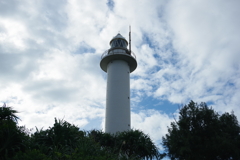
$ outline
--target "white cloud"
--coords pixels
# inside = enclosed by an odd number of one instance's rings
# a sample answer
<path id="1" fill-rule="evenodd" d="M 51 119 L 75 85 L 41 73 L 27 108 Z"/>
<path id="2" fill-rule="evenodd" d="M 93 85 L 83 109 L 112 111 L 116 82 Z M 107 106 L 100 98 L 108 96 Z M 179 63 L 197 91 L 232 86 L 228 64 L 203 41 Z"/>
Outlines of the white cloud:
<path id="1" fill-rule="evenodd" d="M 183 93 L 189 95 L 188 99 L 190 98 L 199 100 L 203 97 L 212 96 L 211 94 L 220 94 L 224 95 L 218 98 L 222 99 L 226 96 L 227 88 L 232 89 L 228 85 L 228 83 L 234 83 L 234 87 L 239 87 L 236 83 L 232 82 L 231 77 L 237 78 L 239 70 L 239 63 L 235 60 L 239 58 L 239 47 L 236 47 L 236 43 L 240 42 L 238 31 L 238 27 L 240 22 L 235 15 L 239 12 L 237 8 L 238 1 L 227 2 L 223 1 L 217 2 L 196 1 L 192 2 L 184 1 L 170 1 L 172 2 L 168 5 L 167 20 L 174 34 L 174 38 L 173 42 L 175 49 L 179 52 L 180 58 L 176 69 L 181 78 L 173 83 L 182 82 L 186 87 Z M 238 90 L 233 90 L 231 91 L 235 92 Z M 214 100 L 217 100 L 217 95 Z M 213 90 L 210 92 L 207 90 Z M 207 98 L 203 98 L 205 99 L 211 100 Z"/>
<path id="2" fill-rule="evenodd" d="M 137 113 L 132 112 L 131 116 L 132 120 L 132 128 L 141 130 L 145 133 L 149 135 L 157 145 L 161 145 L 159 144 L 159 140 L 161 140 L 162 136 L 164 136 L 167 132 L 167 126 L 170 126 L 170 124 L 173 120 L 173 117 L 169 117 L 168 115 L 156 110 L 142 110 Z"/>
<path id="3" fill-rule="evenodd" d="M 3 49 L 2 51 L 6 53 L 13 52 L 11 51 L 18 50 L 25 50 L 26 48 L 26 44 L 24 43 L 24 39 L 28 38 L 29 36 L 26 30 L 26 27 L 19 21 L 4 18 L 3 17 L 0 21 L 1 30 L 4 30 L 4 32 L 0 32 L 0 42 Z"/>

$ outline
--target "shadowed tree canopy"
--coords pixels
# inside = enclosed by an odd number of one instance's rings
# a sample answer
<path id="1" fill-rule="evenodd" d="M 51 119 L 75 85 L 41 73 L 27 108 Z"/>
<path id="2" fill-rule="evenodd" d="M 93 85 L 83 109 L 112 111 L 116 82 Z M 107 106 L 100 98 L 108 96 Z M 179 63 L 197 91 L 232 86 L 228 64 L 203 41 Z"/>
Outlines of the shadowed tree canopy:
<path id="1" fill-rule="evenodd" d="M 127 131 L 119 132 L 115 134 L 104 133 L 101 131 L 96 130 L 92 130 L 89 134 L 90 137 L 102 147 L 108 149 L 108 151 L 112 153 L 116 153 L 118 155 L 122 158 L 138 160 L 145 159 L 149 160 L 156 159 L 162 159 L 163 155 L 160 154 L 157 147 L 156 146 L 153 142 L 148 135 L 139 130 L 131 130 Z"/>
<path id="2" fill-rule="evenodd" d="M 16 113 L 18 113 L 17 111 L 12 109 L 11 107 L 7 107 L 5 103 L 4 103 L 2 107 L 0 107 L 0 122 L 7 121 L 9 121 L 16 122 L 16 124 L 19 119 L 20 118 L 16 116 Z"/>
<path id="3" fill-rule="evenodd" d="M 15 114 L 18 113 L 18 112 L 10 107 L 7 107 L 5 103 L 1 108 L 0 106 L 0 159 L 4 159 L 6 157 L 10 157 L 15 153 L 21 151 L 22 151 L 26 148 L 24 144 L 25 144 L 28 139 L 25 127 L 16 125 L 19 119 L 19 117 Z"/>
<path id="4" fill-rule="evenodd" d="M 167 155 L 173 160 L 229 160 L 240 159 L 240 127 L 236 117 L 232 112 L 231 114 L 227 113 L 220 115 L 211 108 L 206 105 L 206 103 L 202 103 L 198 104 L 192 101 L 189 104 L 182 107 L 179 112 L 179 120 L 171 123 L 171 125 L 168 129 L 168 133 L 163 138 L 163 145 L 167 152 Z"/>
<path id="5" fill-rule="evenodd" d="M 157 159 L 161 159 L 161 155 L 159 154 L 158 149 L 152 141 L 149 136 L 138 130 L 131 130 L 114 134 L 103 133 L 102 131 L 94 130 L 87 132 L 81 130 L 76 126 L 67 122 L 67 121 L 55 119 L 53 126 L 46 129 L 45 130 L 36 128 L 35 132 L 31 134 L 29 132 L 25 127 L 19 127 L 17 122 L 19 119 L 16 115 L 17 111 L 9 107 L 4 104 L 0 109 L 0 159 L 7 160 L 54 160 L 91 160 L 95 159 L 100 160 L 124 160 Z"/>

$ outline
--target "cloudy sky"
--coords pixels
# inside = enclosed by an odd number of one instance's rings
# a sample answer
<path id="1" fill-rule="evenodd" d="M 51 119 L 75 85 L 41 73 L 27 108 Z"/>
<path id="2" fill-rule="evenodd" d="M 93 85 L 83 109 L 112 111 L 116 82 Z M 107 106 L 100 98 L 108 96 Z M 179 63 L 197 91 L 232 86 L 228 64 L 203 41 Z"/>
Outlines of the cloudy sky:
<path id="1" fill-rule="evenodd" d="M 220 113 L 234 111 L 240 120 L 240 62 L 240 17 L 240 1 L 236 0 L 227 1 L 223 0 L 160 0 L 49 0 L 0 0 L 0 102 L 8 105 L 19 111 L 20 123 L 28 128 L 41 127 L 47 128 L 54 123 L 54 117 L 67 120 L 85 130 L 96 129 L 103 129 L 105 110 L 106 86 L 106 73 L 101 70 L 99 65 L 102 53 L 110 47 L 109 42 L 118 32 L 128 39 L 128 29 L 130 24 L 132 29 L 132 49 L 137 57 L 138 67 L 131 75 L 131 94 L 132 128 L 139 129 L 150 135 L 155 142 L 160 142 L 162 136 L 167 133 L 167 127 L 176 115 L 178 108 L 183 104 L 187 104 L 190 100 L 207 103 Z"/>

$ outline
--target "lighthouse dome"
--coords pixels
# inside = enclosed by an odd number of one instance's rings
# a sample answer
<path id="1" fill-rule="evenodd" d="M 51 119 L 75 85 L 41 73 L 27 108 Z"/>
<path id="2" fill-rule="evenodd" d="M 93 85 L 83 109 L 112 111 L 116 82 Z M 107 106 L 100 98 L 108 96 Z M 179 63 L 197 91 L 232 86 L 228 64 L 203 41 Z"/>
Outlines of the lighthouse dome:
<path id="1" fill-rule="evenodd" d="M 114 48 L 123 48 L 127 49 L 128 42 L 127 41 L 127 40 L 119 33 L 114 37 L 113 38 L 110 42 L 111 49 Z"/>

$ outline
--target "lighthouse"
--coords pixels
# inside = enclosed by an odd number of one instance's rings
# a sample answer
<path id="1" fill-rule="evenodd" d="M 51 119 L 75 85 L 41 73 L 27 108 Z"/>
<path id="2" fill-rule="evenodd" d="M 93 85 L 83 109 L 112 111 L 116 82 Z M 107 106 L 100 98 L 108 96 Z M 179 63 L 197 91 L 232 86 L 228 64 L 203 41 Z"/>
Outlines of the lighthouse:
<path id="1" fill-rule="evenodd" d="M 101 58 L 100 65 L 101 69 L 107 73 L 107 80 L 106 103 L 105 127 L 105 133 L 113 133 L 125 131 L 130 130 L 131 126 L 130 102 L 130 73 L 134 71 L 137 67 L 136 57 L 131 50 L 131 43 L 127 49 L 128 44 L 127 40 L 119 33 L 110 41 L 110 49 L 104 52 Z M 129 31 L 129 43 L 131 42 L 131 37 Z"/>

